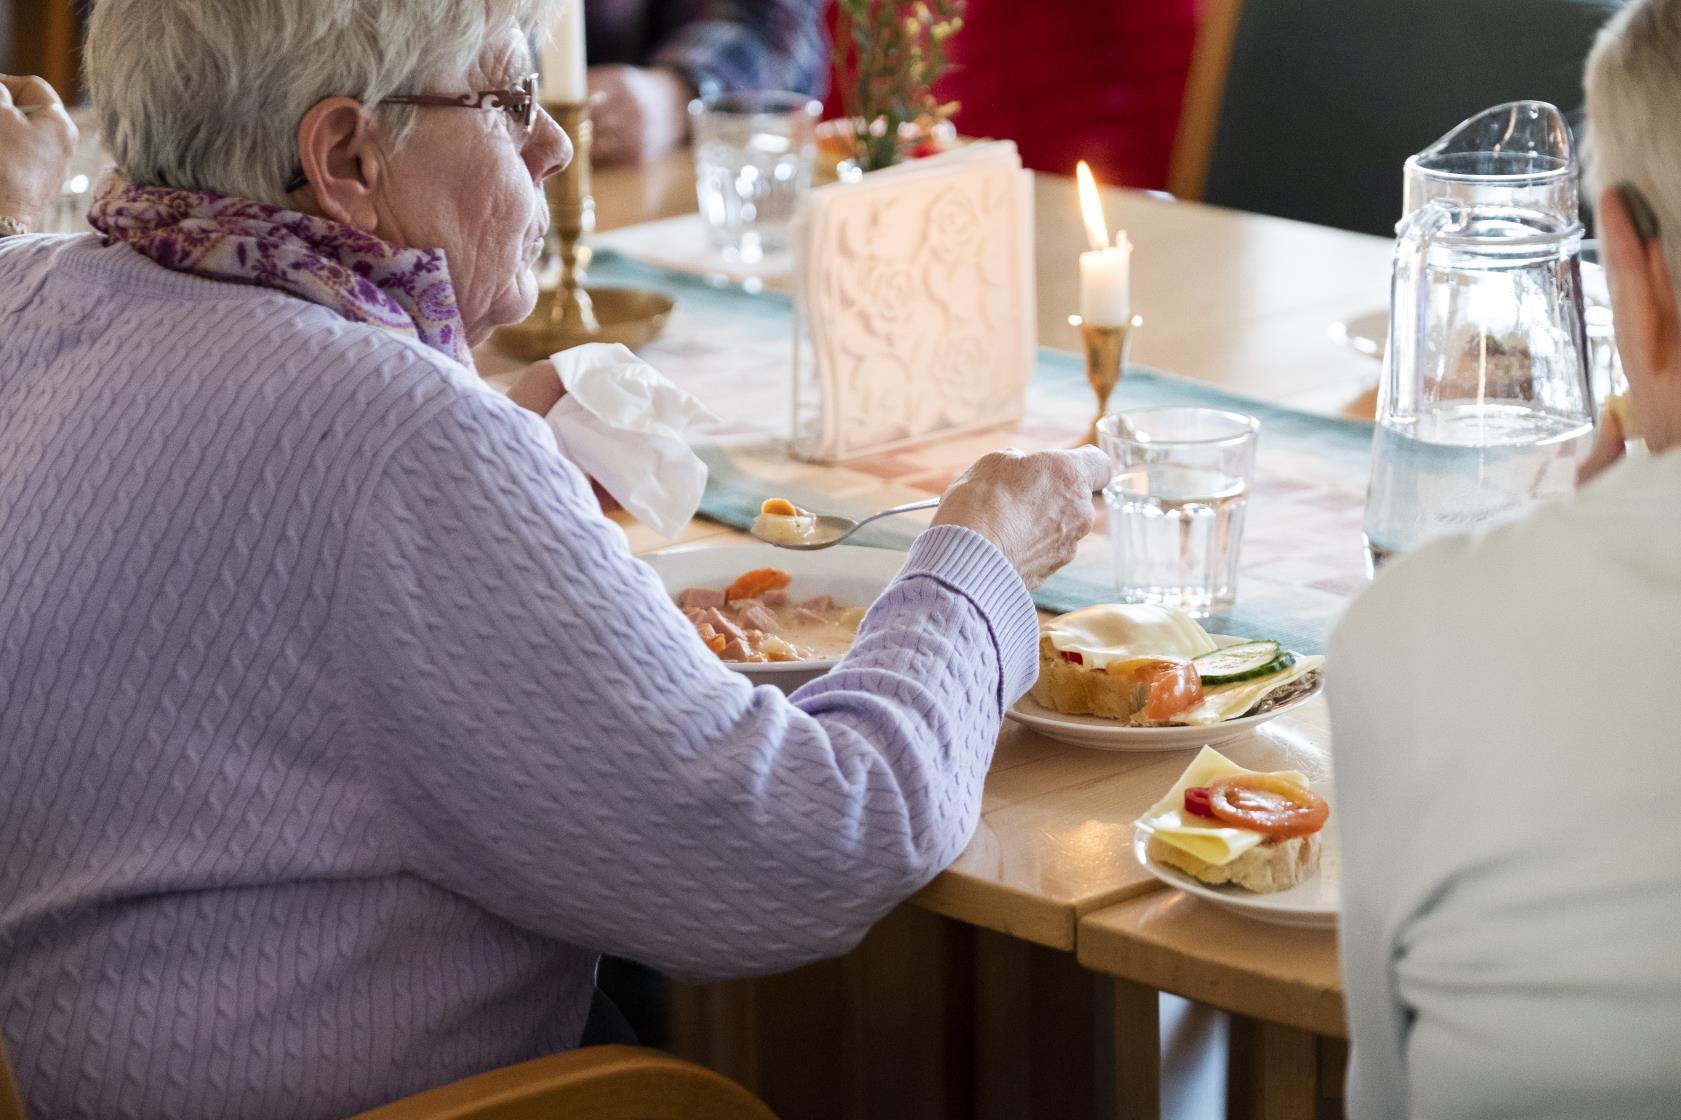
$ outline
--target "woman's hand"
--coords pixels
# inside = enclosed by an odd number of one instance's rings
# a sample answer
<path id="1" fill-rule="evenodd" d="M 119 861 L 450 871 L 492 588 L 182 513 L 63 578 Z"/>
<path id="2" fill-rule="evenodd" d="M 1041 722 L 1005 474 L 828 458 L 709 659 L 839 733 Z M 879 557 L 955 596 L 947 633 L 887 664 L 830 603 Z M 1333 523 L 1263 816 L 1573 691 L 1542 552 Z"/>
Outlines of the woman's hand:
<path id="1" fill-rule="evenodd" d="M 602 98 L 591 114 L 593 123 L 592 158 L 600 164 L 639 164 L 655 158 L 681 143 L 688 133 L 687 103 L 694 96 L 686 81 L 674 71 L 663 67 L 646 68 L 623 65 L 597 65 L 587 71 L 590 90 Z"/>
<path id="2" fill-rule="evenodd" d="M 508 393 L 508 399 L 544 418 L 566 393 L 552 361 L 545 359 L 529 365 Z M 592 478 L 589 482 L 603 512 L 610 513 L 621 508 L 620 504 Z"/>
<path id="3" fill-rule="evenodd" d="M 994 542 L 1030 589 L 1071 560 L 1079 541 L 1089 533 L 1094 522 L 1092 494 L 1108 483 L 1113 471 L 1107 455 L 1093 446 L 1069 451 L 1050 451 L 1027 454 L 1011 450 L 992 453 L 979 460 L 946 491 L 932 523 L 964 525 Z"/>
<path id="4" fill-rule="evenodd" d="M 553 363 L 546 358 L 527 367 L 507 394 L 510 400 L 542 417 L 546 416 L 566 393 Z"/>
<path id="5" fill-rule="evenodd" d="M 0 75 L 0 218 L 9 218 L 30 230 L 39 229 L 49 207 L 60 192 L 79 134 L 54 90 L 41 78 Z"/>

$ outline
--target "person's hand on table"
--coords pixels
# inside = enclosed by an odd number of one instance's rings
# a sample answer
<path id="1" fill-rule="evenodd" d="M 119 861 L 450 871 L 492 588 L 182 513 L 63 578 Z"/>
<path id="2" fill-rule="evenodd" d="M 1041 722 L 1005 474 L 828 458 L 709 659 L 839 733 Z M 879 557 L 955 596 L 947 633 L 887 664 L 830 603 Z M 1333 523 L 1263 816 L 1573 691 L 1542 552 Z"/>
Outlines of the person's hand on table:
<path id="1" fill-rule="evenodd" d="M 0 74 L 0 219 L 9 219 L 31 231 L 39 229 L 49 207 L 61 188 L 78 139 L 78 131 L 52 87 L 39 77 L 16 77 Z M 0 234 L 19 231 L 8 229 L 9 223 L 0 223 Z"/>
<path id="2" fill-rule="evenodd" d="M 590 112 L 593 127 L 592 160 L 602 164 L 638 164 L 651 160 L 682 143 L 688 132 L 687 104 L 695 94 L 685 79 L 673 70 L 663 67 L 639 67 L 615 64 L 591 66 L 587 72 L 591 94 L 600 96 Z"/>
<path id="3" fill-rule="evenodd" d="M 1026 454 L 1012 450 L 990 453 L 979 460 L 947 490 L 931 523 L 962 525 L 992 540 L 1030 589 L 1071 560 L 1078 545 L 1095 523 L 1092 495 L 1110 481 L 1113 471 L 1107 455 L 1093 446 L 1067 451 L 1049 451 Z"/>

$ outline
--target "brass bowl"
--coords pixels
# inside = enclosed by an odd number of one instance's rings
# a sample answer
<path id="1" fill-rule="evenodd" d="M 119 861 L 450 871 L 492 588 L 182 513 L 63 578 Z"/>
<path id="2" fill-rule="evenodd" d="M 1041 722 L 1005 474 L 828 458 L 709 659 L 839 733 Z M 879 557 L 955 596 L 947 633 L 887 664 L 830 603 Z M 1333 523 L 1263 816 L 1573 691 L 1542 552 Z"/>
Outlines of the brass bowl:
<path id="1" fill-rule="evenodd" d="M 554 293 L 552 289 L 540 292 L 536 309 L 524 322 L 499 329 L 495 335 L 496 345 L 505 352 L 527 361 L 536 361 L 573 346 L 594 342 L 620 343 L 635 351 L 654 340 L 663 330 L 675 305 L 671 298 L 658 292 L 638 289 L 585 287 L 592 303 L 599 329 L 592 333 L 558 328 L 549 322 Z"/>

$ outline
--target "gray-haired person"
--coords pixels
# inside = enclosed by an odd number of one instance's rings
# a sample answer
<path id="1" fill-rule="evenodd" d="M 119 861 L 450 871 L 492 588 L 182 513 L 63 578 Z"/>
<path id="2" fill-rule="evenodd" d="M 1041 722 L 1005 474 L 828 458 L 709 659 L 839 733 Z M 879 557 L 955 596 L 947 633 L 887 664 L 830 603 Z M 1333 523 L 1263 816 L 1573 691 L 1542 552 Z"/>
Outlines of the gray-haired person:
<path id="1" fill-rule="evenodd" d="M 1681 768 L 1673 676 L 1681 654 L 1681 324 L 1675 284 L 1681 264 L 1681 0 L 1635 0 L 1604 29 L 1587 65 L 1589 173 L 1630 401 L 1609 413 L 1577 494 L 1515 524 L 1430 545 L 1394 564 L 1348 612 L 1328 655 L 1345 897 L 1340 939 L 1353 1045 L 1346 1106 L 1350 1120 L 1492 1118 L 1677 1117 L 1681 1098 Z M 1641 434 L 1651 455 L 1620 463 L 1627 434 Z"/>

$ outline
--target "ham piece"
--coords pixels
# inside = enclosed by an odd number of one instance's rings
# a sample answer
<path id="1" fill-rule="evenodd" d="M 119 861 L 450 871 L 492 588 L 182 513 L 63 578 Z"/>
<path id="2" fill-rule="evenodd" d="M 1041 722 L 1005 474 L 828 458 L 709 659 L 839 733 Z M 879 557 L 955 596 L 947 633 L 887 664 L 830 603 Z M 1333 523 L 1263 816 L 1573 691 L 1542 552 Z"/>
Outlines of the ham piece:
<path id="1" fill-rule="evenodd" d="M 692 588 L 681 591 L 677 598 L 679 608 L 705 610 L 725 607 L 725 593 L 722 589 Z"/>

